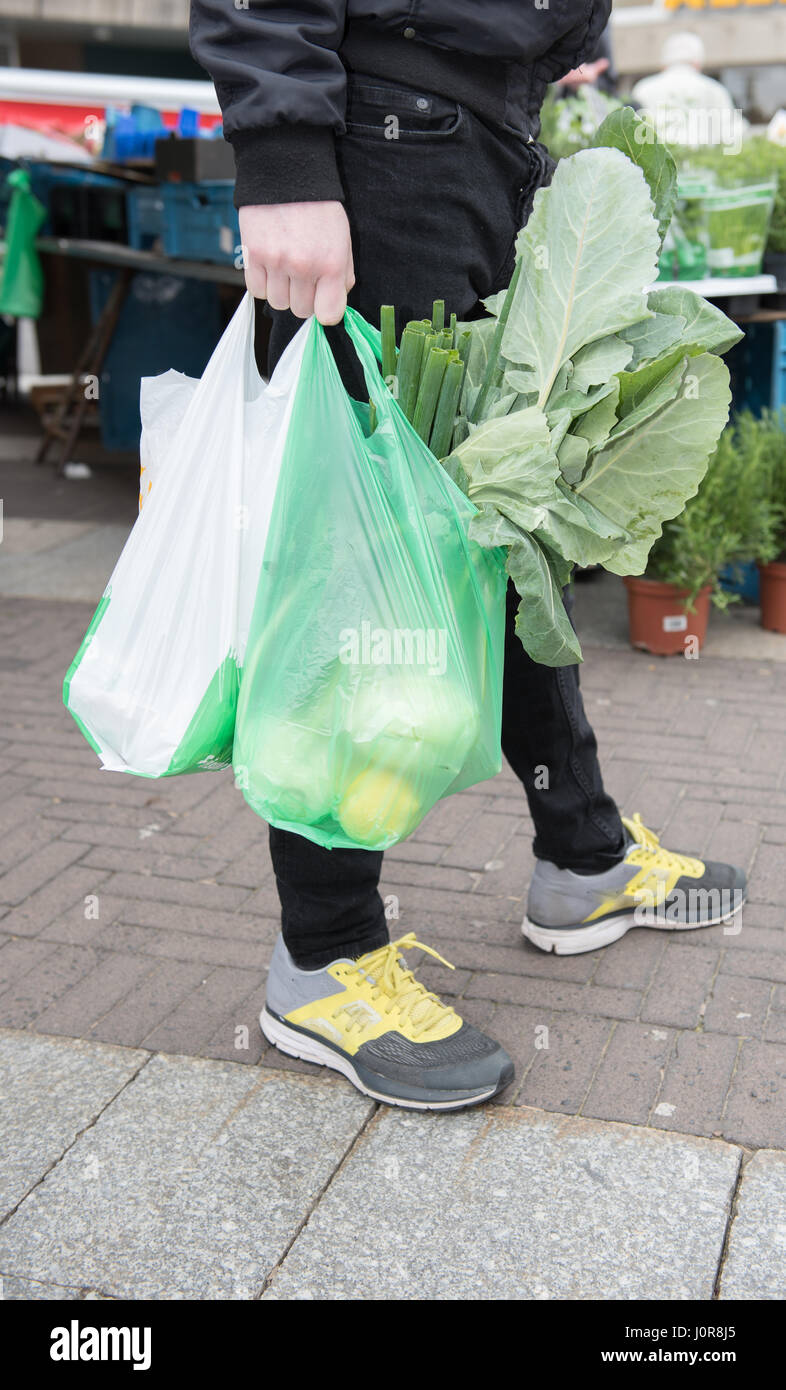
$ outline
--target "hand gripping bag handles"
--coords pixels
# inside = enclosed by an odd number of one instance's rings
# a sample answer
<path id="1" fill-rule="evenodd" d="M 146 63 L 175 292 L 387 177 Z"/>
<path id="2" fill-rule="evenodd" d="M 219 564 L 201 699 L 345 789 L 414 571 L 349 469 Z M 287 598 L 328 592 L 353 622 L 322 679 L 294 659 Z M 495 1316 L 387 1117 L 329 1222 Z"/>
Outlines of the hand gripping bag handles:
<path id="1" fill-rule="evenodd" d="M 305 326 L 289 346 L 268 386 L 259 378 L 254 359 L 254 303 L 245 295 L 198 383 L 175 372 L 143 381 L 141 397 L 144 436 L 141 451 L 153 473 L 152 486 L 64 684 L 64 702 L 107 769 L 154 777 L 224 766 L 231 761 L 239 673 L 296 385 L 308 331 Z"/>
<path id="2" fill-rule="evenodd" d="M 439 798 L 495 774 L 500 768 L 501 689 L 505 607 L 504 551 L 485 551 L 467 538 L 467 525 L 475 511 L 407 421 L 379 375 L 379 334 L 349 309 L 344 321 L 363 368 L 377 423 L 370 433 L 369 408 L 347 397 L 322 327 L 312 320 L 293 407 L 240 686 L 233 764 L 237 782 L 251 806 L 271 824 L 297 832 L 321 845 L 383 849 L 409 834 Z"/>

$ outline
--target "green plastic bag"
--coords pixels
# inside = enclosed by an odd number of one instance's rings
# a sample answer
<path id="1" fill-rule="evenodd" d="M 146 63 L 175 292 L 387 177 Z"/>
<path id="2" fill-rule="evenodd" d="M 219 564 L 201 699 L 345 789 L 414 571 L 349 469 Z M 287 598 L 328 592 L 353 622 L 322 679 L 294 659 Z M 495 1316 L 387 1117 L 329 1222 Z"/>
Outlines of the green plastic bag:
<path id="1" fill-rule="evenodd" d="M 383 849 L 408 835 L 440 797 L 496 774 L 500 768 L 501 699 L 506 583 L 503 549 L 488 551 L 467 539 L 467 526 L 475 511 L 407 421 L 381 378 L 379 334 L 349 309 L 344 323 L 359 356 L 377 419 L 369 434 L 369 410 L 347 396 L 322 327 L 312 321 L 294 402 L 240 684 L 233 763 L 237 783 L 252 808 L 273 825 L 294 831 L 321 845 Z"/>
<path id="2" fill-rule="evenodd" d="M 35 243 L 38 232 L 46 216 L 46 209 L 31 191 L 30 176 L 26 170 L 18 169 L 9 174 L 7 182 L 13 190 L 8 210 L 6 232 L 6 249 L 0 281 L 0 313 L 18 318 L 23 317 L 37 318 L 41 314 L 43 299 L 43 275 Z"/>

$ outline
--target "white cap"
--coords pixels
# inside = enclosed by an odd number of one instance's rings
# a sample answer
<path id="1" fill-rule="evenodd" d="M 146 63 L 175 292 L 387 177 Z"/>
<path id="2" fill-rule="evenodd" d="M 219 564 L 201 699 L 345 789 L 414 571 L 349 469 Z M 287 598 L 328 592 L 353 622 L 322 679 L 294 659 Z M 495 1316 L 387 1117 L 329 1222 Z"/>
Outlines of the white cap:
<path id="1" fill-rule="evenodd" d="M 689 32 L 680 32 L 669 35 L 662 47 L 661 56 L 662 67 L 667 67 L 677 64 L 693 65 L 699 68 L 703 67 L 705 56 L 705 50 L 703 42 L 697 34 Z"/>

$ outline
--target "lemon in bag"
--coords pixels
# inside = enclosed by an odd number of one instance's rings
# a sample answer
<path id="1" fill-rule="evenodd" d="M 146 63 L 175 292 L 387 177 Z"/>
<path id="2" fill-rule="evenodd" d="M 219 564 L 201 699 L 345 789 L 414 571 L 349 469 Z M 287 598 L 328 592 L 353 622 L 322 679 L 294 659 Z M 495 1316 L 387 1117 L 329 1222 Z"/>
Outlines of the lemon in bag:
<path id="1" fill-rule="evenodd" d="M 337 819 L 349 839 L 361 845 L 375 846 L 381 842 L 394 843 L 406 837 L 417 825 L 425 810 L 408 779 L 387 767 L 369 767 L 351 783 L 338 806 Z"/>

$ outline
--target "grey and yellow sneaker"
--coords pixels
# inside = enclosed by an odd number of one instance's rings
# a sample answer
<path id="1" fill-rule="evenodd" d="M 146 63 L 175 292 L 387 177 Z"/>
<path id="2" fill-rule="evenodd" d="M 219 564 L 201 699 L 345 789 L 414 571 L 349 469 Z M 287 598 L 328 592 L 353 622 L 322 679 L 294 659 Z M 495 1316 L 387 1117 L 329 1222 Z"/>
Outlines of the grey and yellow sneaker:
<path id="1" fill-rule="evenodd" d="M 623 860 L 607 871 L 589 875 L 579 874 L 539 859 L 529 889 L 527 913 L 521 928 L 525 937 L 542 950 L 563 954 L 588 952 L 618 940 L 631 928 L 640 926 L 670 930 L 681 930 L 721 924 L 730 920 L 744 905 L 746 882 L 744 871 L 727 864 L 708 861 L 666 850 L 636 814 L 632 819 L 622 818 L 629 840 Z"/>
<path id="2" fill-rule="evenodd" d="M 392 1105 L 415 1109 L 453 1110 L 479 1103 L 497 1094 L 511 1082 L 515 1070 L 509 1056 L 497 1043 L 460 1018 L 459 1014 L 421 984 L 400 956 L 401 950 L 422 949 L 446 965 L 450 964 L 410 934 L 356 959 L 340 958 L 319 970 L 300 970 L 292 960 L 281 935 L 276 942 L 268 980 L 266 1005 L 259 1018 L 264 1036 L 284 1053 L 337 1070 L 366 1095 Z"/>

